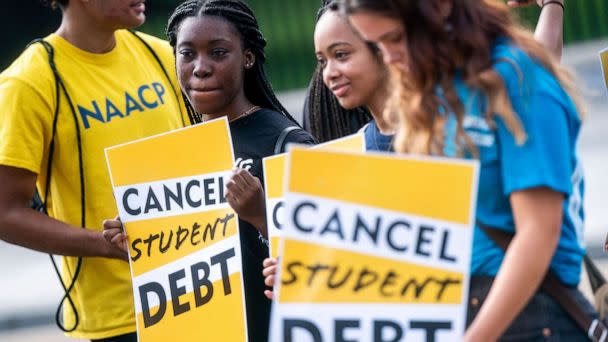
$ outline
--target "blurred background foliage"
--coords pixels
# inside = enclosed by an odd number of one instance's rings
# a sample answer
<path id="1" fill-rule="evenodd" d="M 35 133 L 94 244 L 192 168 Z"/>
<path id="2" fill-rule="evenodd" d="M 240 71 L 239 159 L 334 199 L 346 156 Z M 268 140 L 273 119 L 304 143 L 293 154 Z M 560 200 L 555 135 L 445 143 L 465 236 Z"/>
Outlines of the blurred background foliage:
<path id="1" fill-rule="evenodd" d="M 286 90 L 306 87 L 315 64 L 312 37 L 315 19 L 320 0 L 246 0 L 255 11 L 268 43 L 267 52 L 268 57 L 267 68 L 274 87 L 278 90 Z M 0 69 L 5 69 L 31 39 L 49 34 L 57 27 L 60 19 L 60 12 L 42 6 L 38 0 L 0 1 L 0 27 L 1 41 L 4 46 L 3 51 L 0 55 Z M 593 39 L 608 36 L 608 0 L 566 0 L 565 37 L 566 43 Z M 176 0 L 148 0 L 147 5 L 148 20 L 141 30 L 164 38 L 164 29 L 167 19 L 171 12 L 180 1 Z M 534 6 L 514 12 L 530 28 L 534 28 L 539 10 Z"/>

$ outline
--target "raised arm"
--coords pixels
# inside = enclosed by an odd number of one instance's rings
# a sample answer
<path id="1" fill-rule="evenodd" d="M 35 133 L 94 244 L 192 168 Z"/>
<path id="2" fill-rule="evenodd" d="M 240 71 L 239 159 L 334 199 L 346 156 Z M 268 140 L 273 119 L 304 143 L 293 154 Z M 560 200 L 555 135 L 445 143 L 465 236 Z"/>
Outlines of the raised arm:
<path id="1" fill-rule="evenodd" d="M 512 7 L 518 7 L 527 6 L 536 2 L 541 8 L 541 13 L 535 31 L 535 39 L 552 52 L 557 59 L 561 59 L 563 47 L 563 40 L 564 0 L 526 0 L 520 1 L 508 0 L 508 5 Z"/>

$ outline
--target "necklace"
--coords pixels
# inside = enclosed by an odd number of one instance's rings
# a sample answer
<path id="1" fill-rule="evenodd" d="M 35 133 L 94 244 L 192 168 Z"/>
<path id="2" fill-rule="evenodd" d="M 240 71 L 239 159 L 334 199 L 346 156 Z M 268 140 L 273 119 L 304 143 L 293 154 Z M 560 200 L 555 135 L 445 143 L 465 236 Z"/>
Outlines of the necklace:
<path id="1" fill-rule="evenodd" d="M 229 122 L 232 122 L 239 119 L 249 115 L 258 110 L 262 107 L 255 105 L 253 106 L 244 112 L 229 120 Z M 199 119 L 201 120 L 197 122 L 204 122 L 209 120 L 205 120 L 204 116 L 201 114 L 196 113 L 195 115 L 197 115 Z"/>
<path id="2" fill-rule="evenodd" d="M 244 112 L 233 118 L 234 119 L 229 120 L 229 122 L 233 122 L 241 118 L 245 117 L 258 110 L 260 107 L 256 105 L 253 106 Z"/>

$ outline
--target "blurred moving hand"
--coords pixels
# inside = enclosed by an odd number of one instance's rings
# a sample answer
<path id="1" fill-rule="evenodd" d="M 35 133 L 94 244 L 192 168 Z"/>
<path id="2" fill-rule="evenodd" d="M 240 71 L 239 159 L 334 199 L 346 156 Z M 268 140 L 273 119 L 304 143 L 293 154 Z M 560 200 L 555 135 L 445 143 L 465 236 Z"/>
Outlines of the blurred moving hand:
<path id="1" fill-rule="evenodd" d="M 275 279 L 277 271 L 278 264 L 278 260 L 275 258 L 268 258 L 263 261 L 263 266 L 264 268 L 262 273 L 265 278 L 265 285 L 272 288 L 275 284 L 276 279 Z M 265 296 L 269 299 L 274 299 L 274 294 L 272 290 L 265 290 L 264 292 Z"/>

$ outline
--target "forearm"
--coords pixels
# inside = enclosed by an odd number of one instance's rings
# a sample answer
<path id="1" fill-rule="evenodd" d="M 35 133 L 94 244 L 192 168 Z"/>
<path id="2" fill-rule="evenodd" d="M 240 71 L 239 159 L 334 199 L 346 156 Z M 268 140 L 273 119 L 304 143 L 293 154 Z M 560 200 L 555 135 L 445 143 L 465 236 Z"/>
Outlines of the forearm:
<path id="1" fill-rule="evenodd" d="M 124 258 L 105 240 L 100 232 L 79 228 L 54 219 L 28 208 L 13 208 L 4 210 L 0 214 L 0 238 L 6 242 L 42 252 L 60 255 L 73 256 Z"/>
<path id="2" fill-rule="evenodd" d="M 267 222 L 265 212 L 262 214 L 255 217 L 253 217 L 247 220 L 246 221 L 253 225 L 260 233 L 265 239 L 268 239 Z"/>
<path id="3" fill-rule="evenodd" d="M 557 4 L 547 4 L 542 8 L 538 23 L 534 35 L 536 40 L 552 52 L 553 55 L 559 60 L 561 59 L 563 47 L 563 28 L 564 12 L 561 6 Z"/>
<path id="4" fill-rule="evenodd" d="M 524 233 L 518 233 L 512 241 L 486 300 L 478 315 L 469 328 L 466 335 L 466 341 L 495 341 L 501 336 L 515 318 L 523 309 L 538 288 L 548 269 L 558 241 L 559 234 L 543 233 L 530 229 Z"/>

